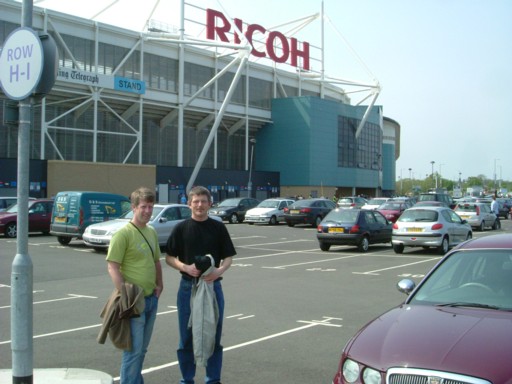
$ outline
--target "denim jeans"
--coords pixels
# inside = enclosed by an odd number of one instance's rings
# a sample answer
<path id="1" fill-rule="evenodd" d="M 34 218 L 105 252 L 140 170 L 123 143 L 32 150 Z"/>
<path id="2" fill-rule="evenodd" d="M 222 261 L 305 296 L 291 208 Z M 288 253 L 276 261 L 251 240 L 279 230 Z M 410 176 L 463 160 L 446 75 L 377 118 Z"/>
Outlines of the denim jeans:
<path id="1" fill-rule="evenodd" d="M 158 299 L 154 294 L 145 298 L 145 307 L 144 312 L 138 317 L 130 318 L 132 345 L 131 351 L 123 351 L 120 375 L 120 384 L 143 384 L 144 380 L 141 372 L 144 360 L 150 341 L 156 317 L 158 305 Z"/>
<path id="2" fill-rule="evenodd" d="M 189 320 L 191 313 L 191 305 L 190 301 L 191 297 L 193 282 L 182 278 L 180 284 L 177 296 L 177 302 L 179 323 L 180 341 L 177 355 L 182 376 L 181 384 L 193 384 L 196 371 L 196 367 L 193 349 L 192 330 L 188 326 Z M 220 383 L 221 375 L 223 352 L 223 348 L 220 342 L 222 331 L 224 312 L 224 298 L 220 279 L 214 282 L 214 290 L 218 304 L 219 318 L 216 331 L 215 344 L 215 348 L 213 354 L 207 361 L 205 380 L 206 384 L 211 384 Z"/>

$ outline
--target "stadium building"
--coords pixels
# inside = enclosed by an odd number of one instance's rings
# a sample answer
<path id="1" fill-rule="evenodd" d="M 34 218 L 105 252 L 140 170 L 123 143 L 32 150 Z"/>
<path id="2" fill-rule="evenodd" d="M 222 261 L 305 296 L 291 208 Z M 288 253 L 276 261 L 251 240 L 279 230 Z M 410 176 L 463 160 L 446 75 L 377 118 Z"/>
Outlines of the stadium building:
<path id="1" fill-rule="evenodd" d="M 174 27 L 150 18 L 142 32 L 125 29 L 39 7 L 33 9 L 33 29 L 49 34 L 58 48 L 58 65 L 56 81 L 49 94 L 33 96 L 30 142 L 30 196 L 52 196 L 61 190 L 101 190 L 127 194 L 142 184 L 154 184 L 161 202 L 176 202 L 179 194 L 197 184 L 208 186 L 217 201 L 228 197 L 249 195 L 261 199 L 273 196 L 393 195 L 395 187 L 395 162 L 399 155 L 400 125 L 383 114 L 383 107 L 376 104 L 380 84 L 360 85 L 368 91 L 367 105 L 353 103 L 344 87 L 357 85 L 326 77 L 321 54 L 330 47 L 319 47 L 278 30 L 269 30 L 257 20 L 231 20 L 221 11 L 182 3 L 180 27 Z M 0 195 L 15 193 L 18 132 L 16 122 L 4 106 L 0 128 Z M 22 3 L 10 0 L 0 0 L 0 43 L 20 25 Z M 187 18 L 188 7 L 194 8 L 194 19 Z M 322 22 L 323 11 L 309 21 Z M 3 106 L 13 103 L 2 93 Z"/>

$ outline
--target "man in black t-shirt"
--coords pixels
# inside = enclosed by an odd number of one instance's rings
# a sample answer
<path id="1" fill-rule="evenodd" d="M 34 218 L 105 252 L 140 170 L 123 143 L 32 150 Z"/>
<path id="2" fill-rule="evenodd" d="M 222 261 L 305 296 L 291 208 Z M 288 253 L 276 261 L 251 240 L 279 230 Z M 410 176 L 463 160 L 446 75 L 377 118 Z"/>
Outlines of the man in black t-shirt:
<path id="1" fill-rule="evenodd" d="M 211 196 L 209 190 L 200 186 L 191 189 L 188 195 L 188 203 L 192 212 L 191 218 L 184 221 L 175 226 L 167 242 L 166 257 L 166 263 L 180 272 L 182 276 L 177 296 L 180 338 L 177 354 L 182 376 L 180 383 L 185 384 L 194 383 L 196 368 L 194 356 L 192 331 L 189 327 L 189 321 L 191 313 L 191 298 L 193 286 L 199 278 L 213 285 L 219 316 L 216 329 L 215 340 L 215 347 L 212 355 L 208 358 L 206 366 L 206 384 L 220 383 L 222 366 L 223 348 L 220 342 L 222 331 L 224 307 L 224 300 L 221 282 L 223 273 L 232 265 L 232 257 L 237 254 L 229 234 L 224 224 L 209 217 L 208 212 L 211 206 Z M 195 264 L 197 256 L 209 255 L 213 256 L 214 266 L 209 274 L 202 276 L 200 268 Z"/>

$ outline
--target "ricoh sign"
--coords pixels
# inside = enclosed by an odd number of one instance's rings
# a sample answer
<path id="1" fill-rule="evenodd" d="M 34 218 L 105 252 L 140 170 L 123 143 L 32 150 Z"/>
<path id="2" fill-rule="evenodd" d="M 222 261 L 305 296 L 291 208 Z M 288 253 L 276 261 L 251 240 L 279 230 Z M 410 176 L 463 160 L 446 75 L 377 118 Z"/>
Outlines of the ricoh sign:
<path id="1" fill-rule="evenodd" d="M 258 24 L 248 24 L 244 31 L 243 20 L 234 18 L 234 25 L 241 31 L 252 46 L 251 54 L 256 57 L 263 58 L 268 58 L 278 63 L 288 63 L 292 66 L 299 67 L 299 62 L 302 58 L 302 64 L 301 69 L 310 70 L 310 60 L 309 43 L 305 42 L 300 43 L 296 38 L 287 38 L 283 33 L 276 31 L 270 31 Z M 221 12 L 207 8 L 206 13 L 206 37 L 210 40 L 219 40 L 223 42 L 230 43 L 228 34 L 232 33 L 234 37 L 234 43 L 238 44 L 241 43 L 240 37 L 232 26 L 229 20 Z M 265 42 L 265 49 L 257 50 L 253 43 L 254 38 L 256 34 L 267 35 Z"/>

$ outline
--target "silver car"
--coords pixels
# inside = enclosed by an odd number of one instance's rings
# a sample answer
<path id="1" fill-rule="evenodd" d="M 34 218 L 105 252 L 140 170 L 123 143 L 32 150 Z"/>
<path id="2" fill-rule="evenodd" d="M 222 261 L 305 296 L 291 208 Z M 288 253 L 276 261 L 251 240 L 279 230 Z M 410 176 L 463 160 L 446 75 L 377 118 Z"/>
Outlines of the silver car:
<path id="1" fill-rule="evenodd" d="M 172 204 L 164 205 L 155 203 L 152 216 L 148 224 L 156 229 L 160 246 L 164 246 L 174 226 L 183 220 L 191 217 L 191 210 L 187 205 L 177 204 Z M 129 211 L 117 219 L 89 225 L 86 229 L 83 235 L 83 240 L 86 246 L 92 247 L 96 250 L 108 249 L 113 234 L 130 222 L 133 217 L 133 211 Z"/>
<path id="2" fill-rule="evenodd" d="M 256 207 L 251 209 L 246 212 L 245 218 L 244 222 L 251 224 L 267 224 L 274 225 L 285 221 L 283 212 L 284 208 L 294 203 L 294 200 L 288 199 L 271 198 L 263 201 Z"/>
<path id="3" fill-rule="evenodd" d="M 399 254 L 403 253 L 405 247 L 422 247 L 424 248 L 435 247 L 439 254 L 444 254 L 452 247 L 467 240 L 472 238 L 472 230 L 471 226 L 451 209 L 446 207 L 438 206 L 434 207 L 413 207 L 404 211 L 397 221 L 393 224 L 392 243 L 394 251 Z"/>
<path id="4" fill-rule="evenodd" d="M 458 203 L 454 210 L 461 218 L 466 220 L 472 227 L 482 231 L 487 227 L 491 227 L 493 229 L 499 229 L 499 222 L 497 217 L 491 210 L 489 204 L 482 202 L 462 202 Z"/>

